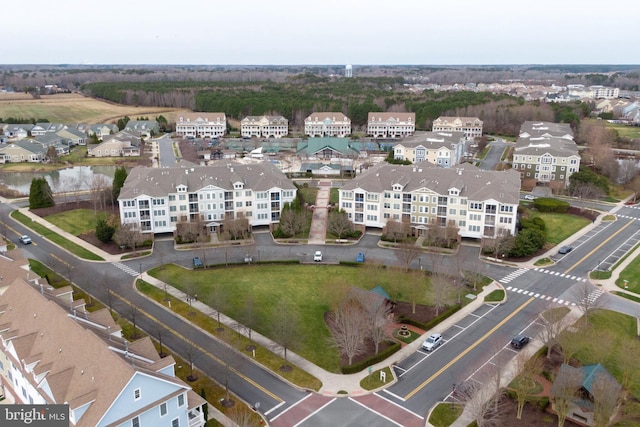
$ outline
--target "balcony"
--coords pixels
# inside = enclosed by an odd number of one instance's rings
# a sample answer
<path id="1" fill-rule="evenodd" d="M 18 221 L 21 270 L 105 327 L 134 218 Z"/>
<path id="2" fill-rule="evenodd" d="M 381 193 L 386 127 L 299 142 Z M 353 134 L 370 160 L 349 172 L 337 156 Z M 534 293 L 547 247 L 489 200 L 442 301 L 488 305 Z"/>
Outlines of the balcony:
<path id="1" fill-rule="evenodd" d="M 189 423 L 189 427 L 203 427 L 205 424 L 204 416 L 202 412 L 196 410 L 192 410 L 188 412 Z"/>

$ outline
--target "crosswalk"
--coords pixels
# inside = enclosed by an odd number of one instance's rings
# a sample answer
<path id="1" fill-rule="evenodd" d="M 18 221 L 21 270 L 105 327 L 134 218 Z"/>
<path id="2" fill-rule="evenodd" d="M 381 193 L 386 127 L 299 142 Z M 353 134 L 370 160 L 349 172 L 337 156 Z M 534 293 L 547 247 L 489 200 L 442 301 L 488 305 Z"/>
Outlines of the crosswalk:
<path id="1" fill-rule="evenodd" d="M 576 303 L 571 301 L 565 300 L 555 297 L 548 296 L 534 291 L 529 291 L 515 287 L 510 286 L 504 289 L 508 291 L 532 297 L 546 301 L 548 301 L 562 305 L 569 306 L 576 306 Z M 605 293 L 600 289 L 593 289 L 586 297 L 582 299 L 581 304 L 584 306 L 592 306 L 598 298 Z"/>
<path id="2" fill-rule="evenodd" d="M 111 264 L 128 274 L 134 277 L 139 275 L 139 272 L 129 267 L 128 266 L 118 262 L 114 263 Z"/>
<path id="3" fill-rule="evenodd" d="M 623 215 L 617 214 L 615 215 L 619 218 L 621 218 L 633 220 L 640 220 L 640 218 L 635 217 L 627 215 Z"/>
<path id="4" fill-rule="evenodd" d="M 580 282 L 585 282 L 588 280 L 585 278 L 583 278 L 558 272 L 556 271 L 547 270 L 542 268 L 535 268 L 534 271 L 543 273 L 562 278 L 566 278 L 572 280 Z"/>
<path id="5" fill-rule="evenodd" d="M 521 275 L 528 271 L 529 270 L 525 268 L 521 268 L 513 272 L 498 281 L 501 283 L 507 284 Z"/>

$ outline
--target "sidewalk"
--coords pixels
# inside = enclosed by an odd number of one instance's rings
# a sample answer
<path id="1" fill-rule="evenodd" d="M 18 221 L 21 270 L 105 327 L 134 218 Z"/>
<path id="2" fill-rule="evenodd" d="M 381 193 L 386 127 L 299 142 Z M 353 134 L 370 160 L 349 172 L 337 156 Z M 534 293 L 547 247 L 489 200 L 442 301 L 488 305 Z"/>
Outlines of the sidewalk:
<path id="1" fill-rule="evenodd" d="M 360 381 L 369 375 L 368 370 L 364 370 L 358 373 L 347 375 L 337 374 L 329 372 L 309 361 L 289 349 L 287 353 L 288 361 L 319 379 L 323 383 L 319 393 L 330 396 L 339 396 L 338 391 L 345 391 L 352 395 L 363 395 L 371 392 L 360 387 Z M 494 282 L 486 287 L 473 301 L 437 326 L 438 331 L 447 329 L 483 304 L 485 295 L 500 287 Z M 373 371 L 392 365 L 397 363 L 416 351 L 431 331 L 426 331 L 422 337 L 405 346 L 387 359 L 372 366 Z M 169 294 L 180 300 L 187 301 L 187 294 L 143 272 L 141 278 L 151 284 L 162 290 L 166 289 Z M 271 350 L 283 358 L 283 352 L 280 346 L 266 337 L 252 330 L 252 339 L 261 346 Z M 238 328 L 238 322 L 221 313 L 220 320 L 226 326 L 248 337 L 245 328 Z M 196 309 L 207 315 L 217 318 L 216 311 L 199 300 L 192 300 L 191 305 Z"/>

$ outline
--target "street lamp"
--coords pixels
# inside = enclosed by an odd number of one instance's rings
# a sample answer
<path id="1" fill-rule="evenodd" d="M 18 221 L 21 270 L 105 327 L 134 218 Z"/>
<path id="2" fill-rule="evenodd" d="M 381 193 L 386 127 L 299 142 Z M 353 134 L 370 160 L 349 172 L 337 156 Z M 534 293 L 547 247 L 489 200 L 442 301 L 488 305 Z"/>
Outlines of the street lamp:
<path id="1" fill-rule="evenodd" d="M 141 268 L 141 263 L 139 263 L 139 275 L 141 276 L 142 273 Z"/>

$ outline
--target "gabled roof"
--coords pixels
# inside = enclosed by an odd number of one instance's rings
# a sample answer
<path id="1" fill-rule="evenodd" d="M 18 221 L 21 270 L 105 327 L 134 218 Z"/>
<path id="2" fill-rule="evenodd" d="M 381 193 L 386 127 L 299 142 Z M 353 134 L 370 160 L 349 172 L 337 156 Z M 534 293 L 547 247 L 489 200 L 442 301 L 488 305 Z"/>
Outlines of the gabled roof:
<path id="1" fill-rule="evenodd" d="M 308 116 L 305 120 L 305 122 L 322 122 L 327 119 L 334 121 L 346 122 L 350 122 L 350 120 L 347 116 L 340 112 L 315 112 Z"/>
<path id="2" fill-rule="evenodd" d="M 415 113 L 388 112 L 368 112 L 368 122 L 372 123 L 375 122 L 394 122 L 408 122 L 415 123 Z"/>
<path id="3" fill-rule="evenodd" d="M 222 160 L 213 162 L 207 166 L 198 166 L 182 161 L 178 166 L 166 168 L 149 168 L 141 166 L 135 168 L 130 171 L 118 199 L 132 199 L 142 195 L 154 197 L 165 197 L 169 194 L 177 193 L 176 188 L 181 185 L 187 186 L 189 192 L 195 192 L 206 187 L 211 186 L 229 191 L 234 190 L 234 183 L 243 182 L 245 188 L 255 191 L 266 191 L 273 188 L 278 188 L 294 190 L 296 187 L 272 162 L 243 160 L 243 161 Z"/>
<path id="4" fill-rule="evenodd" d="M 436 149 L 443 147 L 450 149 L 454 145 L 466 142 L 464 132 L 450 132 L 438 131 L 436 132 L 417 132 L 412 136 L 405 138 L 393 146 L 400 145 L 404 147 L 408 147 L 413 148 L 421 146 L 427 149 Z"/>
<path id="5" fill-rule="evenodd" d="M 621 385 L 615 379 L 601 364 L 596 364 L 579 367 L 574 367 L 563 363 L 560 368 L 551 389 L 551 395 L 559 394 L 561 388 L 568 387 L 582 387 L 591 394 L 593 394 L 594 381 L 603 376 L 607 381 L 611 381 L 610 385 L 621 389 Z"/>
<path id="6" fill-rule="evenodd" d="M 459 197 L 464 197 L 471 201 L 495 200 L 497 202 L 518 205 L 519 193 L 521 183 L 519 173 L 511 169 L 504 171 L 484 171 L 470 164 L 463 164 L 453 168 L 441 168 L 425 161 L 410 165 L 396 165 L 385 163 L 370 168 L 345 184 L 340 190 L 352 190 L 360 188 L 367 192 L 380 193 L 387 191 L 391 191 L 394 184 L 400 184 L 406 193 L 429 190 L 442 195 L 448 195 L 450 189 L 461 189 Z"/>
<path id="7" fill-rule="evenodd" d="M 578 147 L 574 141 L 568 139 L 555 137 L 549 138 L 542 137 L 528 138 L 521 138 L 517 138 L 514 154 L 522 154 L 540 156 L 547 153 L 555 157 L 562 157 L 579 156 Z"/>
<path id="8" fill-rule="evenodd" d="M 12 143 L 7 145 L 3 150 L 5 153 L 7 149 L 16 148 L 20 148 L 30 152 L 34 154 L 43 154 L 46 152 L 46 148 L 41 144 L 38 143 L 31 140 L 22 140 L 20 141 L 16 141 Z"/>
<path id="9" fill-rule="evenodd" d="M 195 113 L 185 113 L 180 115 L 177 121 L 177 125 L 189 123 L 205 123 L 209 122 L 226 121 L 225 113 L 219 112 L 197 112 Z"/>
<path id="10" fill-rule="evenodd" d="M 521 126 L 519 134 L 520 137 L 530 138 L 543 137 L 552 137 L 573 139 L 573 133 L 570 124 L 564 123 L 545 122 L 537 121 L 525 121 Z"/>
<path id="11" fill-rule="evenodd" d="M 349 139 L 334 137 L 317 137 L 315 138 L 310 138 L 307 140 L 303 140 L 298 143 L 296 154 L 303 154 L 312 155 L 326 149 L 329 149 L 341 154 L 343 156 L 358 156 L 358 151 L 351 147 Z"/>

